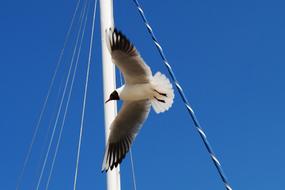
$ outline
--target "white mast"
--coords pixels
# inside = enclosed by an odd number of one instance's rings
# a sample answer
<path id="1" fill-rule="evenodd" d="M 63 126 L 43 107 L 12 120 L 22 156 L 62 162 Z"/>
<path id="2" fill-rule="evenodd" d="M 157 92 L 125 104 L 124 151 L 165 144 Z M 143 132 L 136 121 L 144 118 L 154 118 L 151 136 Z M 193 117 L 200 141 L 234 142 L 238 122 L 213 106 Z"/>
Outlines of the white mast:
<path id="1" fill-rule="evenodd" d="M 115 67 L 112 62 L 111 57 L 106 45 L 105 30 L 111 27 L 114 27 L 113 8 L 113 0 L 100 0 L 101 33 L 102 53 L 103 75 L 104 96 L 104 100 L 107 100 L 111 92 L 116 89 L 116 82 Z M 110 101 L 109 103 L 104 105 L 105 117 L 105 132 L 106 144 L 108 138 L 110 129 L 109 128 L 117 113 L 117 106 L 116 101 Z M 120 170 L 119 165 L 118 167 L 108 171 L 106 175 L 107 175 L 107 190 L 120 190 Z"/>

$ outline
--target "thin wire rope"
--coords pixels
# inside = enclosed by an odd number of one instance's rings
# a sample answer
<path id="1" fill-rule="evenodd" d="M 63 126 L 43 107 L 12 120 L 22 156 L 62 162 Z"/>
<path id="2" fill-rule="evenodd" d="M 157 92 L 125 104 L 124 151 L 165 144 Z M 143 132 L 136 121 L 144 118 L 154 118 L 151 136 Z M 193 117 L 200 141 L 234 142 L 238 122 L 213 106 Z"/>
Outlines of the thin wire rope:
<path id="1" fill-rule="evenodd" d="M 46 155 L 45 156 L 44 162 L 41 170 L 40 177 L 39 177 L 37 185 L 36 190 L 38 190 L 40 185 L 45 168 L 48 156 L 49 156 L 49 154 L 53 140 L 54 136 L 56 130 L 60 115 L 62 107 L 65 97 L 66 92 L 68 85 L 71 72 L 72 68 L 74 64 L 74 59 L 76 51 L 78 44 L 78 40 L 76 40 L 76 42 L 73 53 L 70 66 L 68 72 L 67 78 L 65 84 L 63 93 L 61 98 L 60 105 L 58 110 L 56 120 L 53 129 L 51 137 L 47 151 Z M 80 25 L 82 25 L 83 19 L 83 11 L 81 14 Z"/>
<path id="2" fill-rule="evenodd" d="M 85 16 L 83 30 L 82 30 L 80 42 L 79 48 L 77 54 L 76 62 L 74 70 L 72 77 L 72 81 L 70 87 L 68 95 L 68 97 L 66 105 L 62 122 L 60 129 L 60 131 L 54 155 L 52 162 L 51 167 L 48 178 L 46 186 L 46 190 L 48 190 L 51 178 L 53 172 L 54 166 L 57 156 L 61 140 L 62 136 L 62 134 L 65 124 L 67 114 L 72 93 L 74 84 L 75 78 L 77 71 L 79 60 L 80 55 L 82 47 L 83 40 L 85 32 L 86 26 L 87 21 L 88 9 L 84 12 Z M 86 7 L 84 8 L 86 9 Z M 87 4 L 87 1 L 86 2 Z"/>
<path id="3" fill-rule="evenodd" d="M 188 99 L 185 95 L 181 86 L 177 80 L 175 75 L 170 65 L 167 60 L 162 48 L 154 34 L 153 30 L 149 24 L 149 23 L 141 6 L 138 0 L 133 0 L 133 1 L 136 5 L 140 15 L 141 16 L 148 31 L 160 55 L 163 60 L 163 62 L 166 67 L 173 82 L 174 82 L 177 89 L 186 107 L 199 134 L 217 170 L 227 190 L 232 190 L 232 189 L 224 172 L 221 165 L 214 152 L 208 140 L 207 139 L 206 135 L 201 126 L 192 108 L 189 103 Z"/>
<path id="4" fill-rule="evenodd" d="M 132 148 L 130 148 L 130 156 L 131 166 L 132 172 L 133 186 L 134 190 L 137 190 L 136 178 L 135 173 L 134 163 L 133 159 Z"/>
<path id="5" fill-rule="evenodd" d="M 75 10 L 72 17 L 71 23 L 68 29 L 65 39 L 63 47 L 61 50 L 57 64 L 50 83 L 46 97 L 40 113 L 39 118 L 37 122 L 36 126 L 34 129 L 34 131 L 31 142 L 28 149 L 20 175 L 17 183 L 16 190 L 19 190 L 27 165 L 30 158 L 34 143 L 37 136 L 38 132 L 42 119 L 44 113 L 46 109 L 47 103 L 51 93 L 54 83 L 56 77 L 59 69 L 62 62 L 62 58 L 67 44 L 68 42 L 72 27 L 74 22 L 75 16 L 77 12 L 81 0 L 78 0 Z"/>
<path id="6" fill-rule="evenodd" d="M 135 173 L 134 163 L 133 159 L 132 148 L 130 148 L 130 160 L 131 166 L 132 176 L 133 186 L 134 190 L 137 190 L 136 178 Z M 119 70 L 120 85 L 122 86 L 123 84 L 123 79 L 122 74 Z"/>
<path id="7" fill-rule="evenodd" d="M 58 108 L 56 107 L 58 106 L 56 106 L 53 112 L 52 117 L 49 124 L 48 128 L 46 132 L 46 134 L 44 138 L 44 142 L 42 148 L 40 158 L 39 160 L 43 160 L 45 155 L 45 149 L 48 145 L 49 141 L 49 134 L 51 133 L 52 125 L 53 127 L 53 122 L 55 121 Z M 56 105 L 60 106 L 59 105 L 61 93 L 63 90 L 63 81 L 61 81 L 60 88 L 58 94 L 58 96 L 56 101 Z M 41 169 L 41 166 L 40 161 L 37 168 L 37 173 L 40 173 Z"/>
<path id="8" fill-rule="evenodd" d="M 85 84 L 84 95 L 82 111 L 81 120 L 80 130 L 78 146 L 77 152 L 76 167 L 74 178 L 74 182 L 73 189 L 76 190 L 77 181 L 78 173 L 79 162 L 80 158 L 80 154 L 82 139 L 83 130 L 84 124 L 85 112 L 87 95 L 88 89 L 89 77 L 91 62 L 92 49 L 93 45 L 94 32 L 96 15 L 97 1 L 98 0 L 95 0 L 94 5 L 93 18 L 92 23 L 92 27 L 90 43 L 89 51 L 88 62 L 87 70 Z"/>

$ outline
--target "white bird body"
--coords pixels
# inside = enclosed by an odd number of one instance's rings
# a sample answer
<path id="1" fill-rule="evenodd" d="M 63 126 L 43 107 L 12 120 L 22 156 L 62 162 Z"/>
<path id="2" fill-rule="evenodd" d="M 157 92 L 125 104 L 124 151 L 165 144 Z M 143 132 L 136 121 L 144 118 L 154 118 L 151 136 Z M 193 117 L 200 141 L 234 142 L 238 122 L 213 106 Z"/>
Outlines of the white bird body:
<path id="1" fill-rule="evenodd" d="M 152 99 L 155 94 L 155 92 L 153 89 L 152 85 L 149 83 L 145 83 L 141 84 L 134 84 L 136 85 L 128 84 L 124 85 L 117 89 L 116 90 L 118 93 L 121 100 L 126 101 L 136 101 L 143 100 Z"/>
<path id="2" fill-rule="evenodd" d="M 125 84 L 111 93 L 110 97 L 106 102 L 113 100 L 123 100 L 123 104 L 118 114 L 112 123 L 110 129 L 110 133 L 106 147 L 102 169 L 102 171 L 108 171 L 108 169 L 112 169 L 121 163 L 121 162 L 129 150 L 132 143 L 141 128 L 143 123 L 147 118 L 151 108 L 152 107 L 156 113 L 166 112 L 172 105 L 174 97 L 174 92 L 171 84 L 168 78 L 164 75 L 158 72 L 153 76 L 150 68 L 143 60 L 136 49 L 126 37 L 119 31 L 111 28 L 110 30 L 106 31 L 107 41 L 107 46 L 111 54 L 113 62 L 121 71 L 125 80 Z"/>

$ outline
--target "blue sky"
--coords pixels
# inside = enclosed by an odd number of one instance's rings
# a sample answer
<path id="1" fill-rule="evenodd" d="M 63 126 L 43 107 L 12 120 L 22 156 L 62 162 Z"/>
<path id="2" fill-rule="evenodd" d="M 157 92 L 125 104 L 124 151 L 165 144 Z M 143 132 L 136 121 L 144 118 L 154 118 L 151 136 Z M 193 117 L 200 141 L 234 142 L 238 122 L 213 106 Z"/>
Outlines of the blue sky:
<path id="1" fill-rule="evenodd" d="M 256 189 L 260 190 L 279 189 L 283 187 L 285 173 L 284 132 L 285 92 L 284 88 L 285 36 L 285 22 L 284 1 L 247 0 L 235 1 L 218 0 L 188 1 L 143 1 L 142 5 L 161 44 L 215 151 L 234 189 Z M 38 1 L 34 0 L 22 1 L 0 1 L 0 22 L 1 26 L 0 45 L 0 85 L 1 89 L 0 108 L 1 119 L 0 148 L 1 152 L 0 163 L 0 189 L 10 190 L 15 188 L 24 160 L 48 87 L 53 72 L 77 1 Z M 200 138 L 197 133 L 177 92 L 173 108 L 163 114 L 157 115 L 152 111 L 134 144 L 133 149 L 138 189 L 192 189 L 203 190 L 224 188 Z M 100 172 L 104 148 L 104 126 L 103 109 L 99 17 L 97 17 L 86 116 L 86 123 L 84 132 L 77 189 L 105 189 L 105 175 Z M 87 60 L 86 56 L 87 48 L 85 44 L 81 59 L 61 144 L 50 186 L 54 190 L 72 188 L 83 92 L 83 85 Z M 158 54 L 132 1 L 120 0 L 115 2 L 115 23 L 134 43 L 146 62 L 151 66 L 153 72 L 159 71 L 167 73 Z M 62 82 L 66 75 L 74 40 L 70 41 L 64 57 L 64 63 L 61 69 L 37 138 L 30 161 L 23 179 L 21 189 L 35 189 L 40 167 L 43 160 L 42 153 L 46 149 L 45 138 L 50 136 L 49 125 L 58 104 L 57 99 Z M 132 189 L 130 160 L 127 156 L 122 165 L 122 190 Z M 46 171 L 40 189 L 44 189 L 47 176 Z M 87 34 L 90 37 L 90 19 Z"/>

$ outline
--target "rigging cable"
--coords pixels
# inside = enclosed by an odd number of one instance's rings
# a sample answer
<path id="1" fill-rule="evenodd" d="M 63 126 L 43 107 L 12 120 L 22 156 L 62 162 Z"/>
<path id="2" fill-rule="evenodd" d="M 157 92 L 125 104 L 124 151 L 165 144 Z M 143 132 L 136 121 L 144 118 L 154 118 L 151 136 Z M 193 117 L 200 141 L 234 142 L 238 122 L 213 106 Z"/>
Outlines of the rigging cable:
<path id="1" fill-rule="evenodd" d="M 205 133 L 200 125 L 198 120 L 193 110 L 190 105 L 189 101 L 185 95 L 181 86 L 177 80 L 175 75 L 170 65 L 167 60 L 162 48 L 154 34 L 154 33 L 149 23 L 141 6 L 138 1 L 139 0 L 133 0 L 133 1 L 137 7 L 139 13 L 142 18 L 147 29 L 160 55 L 163 60 L 163 62 L 166 67 L 173 82 L 174 82 L 177 89 L 185 105 L 187 110 L 190 115 L 197 130 L 213 162 L 227 190 L 232 190 L 232 189 L 224 172 L 223 171 L 222 167 L 215 154 L 209 142 Z"/>
<path id="2" fill-rule="evenodd" d="M 49 143 L 47 152 L 45 156 L 44 162 L 42 167 L 41 170 L 40 176 L 38 180 L 36 190 L 38 190 L 40 185 L 45 168 L 48 156 L 49 156 L 49 154 L 53 140 L 54 136 L 56 130 L 60 115 L 61 111 L 65 96 L 69 81 L 72 68 L 74 64 L 74 59 L 76 51 L 78 45 L 78 41 L 77 39 L 75 46 L 72 57 L 71 63 L 68 71 L 67 78 L 65 82 L 65 84 L 63 92 L 61 99 L 59 108 L 57 114 L 55 124 L 54 124 L 52 133 L 51 138 Z M 83 9 L 82 11 L 80 23 L 80 25 L 82 25 L 83 19 Z"/>
<path id="3" fill-rule="evenodd" d="M 48 145 L 49 141 L 49 135 L 51 132 L 51 128 L 52 130 L 53 123 L 56 118 L 57 112 L 59 105 L 61 94 L 62 91 L 64 87 L 63 84 L 63 79 L 60 84 L 60 86 L 58 94 L 55 105 L 56 105 L 53 111 L 52 116 L 49 123 L 48 130 L 47 128 L 46 132 L 43 142 L 44 142 L 42 147 L 39 161 L 43 160 L 45 155 L 45 150 Z M 39 162 L 37 168 L 37 173 L 40 173 L 41 169 L 41 162 Z"/>
<path id="4" fill-rule="evenodd" d="M 82 30 L 80 42 L 79 49 L 78 49 L 76 61 L 71 83 L 68 95 L 68 97 L 66 105 L 62 122 L 60 129 L 58 140 L 57 142 L 55 151 L 51 166 L 46 186 L 46 190 L 48 190 L 48 189 L 53 171 L 55 162 L 59 148 L 60 142 L 61 142 L 62 134 L 64 127 L 66 119 L 67 113 L 69 106 L 69 104 L 73 89 L 75 78 L 77 72 L 78 62 L 79 64 L 79 59 L 82 47 L 83 40 L 85 32 L 87 20 L 88 12 L 89 8 L 88 7 L 86 12 L 84 9 L 84 14 L 85 14 L 83 30 Z M 80 32 L 81 30 L 81 25 L 79 30 Z M 87 0 L 86 3 L 87 5 Z M 85 8 L 86 10 L 86 7 Z"/>
<path id="5" fill-rule="evenodd" d="M 132 172 L 133 186 L 134 190 L 137 190 L 136 180 L 135 173 L 134 165 L 133 158 L 132 150 L 130 147 L 130 158 L 131 164 Z"/>
<path id="6" fill-rule="evenodd" d="M 95 0 L 94 5 L 93 18 L 92 23 L 92 27 L 90 43 L 88 60 L 87 67 L 85 84 L 84 95 L 82 110 L 81 121 L 79 139 L 77 152 L 76 167 L 75 171 L 74 180 L 73 189 L 76 190 L 77 179 L 78 173 L 78 169 L 80 157 L 80 152 L 81 148 L 82 138 L 84 123 L 85 111 L 87 95 L 89 78 L 90 69 L 91 63 L 91 59 L 93 42 L 94 34 L 95 20 L 96 16 L 97 0 Z"/>
<path id="7" fill-rule="evenodd" d="M 61 50 L 57 63 L 56 67 L 51 80 L 44 103 L 40 112 L 39 118 L 35 127 L 31 142 L 28 149 L 24 162 L 23 167 L 20 173 L 17 183 L 16 190 L 19 190 L 28 162 L 30 158 L 34 143 L 37 136 L 38 132 L 42 119 L 44 113 L 46 109 L 47 103 L 49 99 L 54 83 L 56 77 L 60 66 L 62 62 L 62 58 L 68 41 L 75 18 L 81 0 L 78 0 L 75 10 L 72 17 L 71 23 L 68 29 L 65 39 L 63 47 Z"/>

